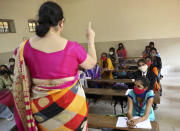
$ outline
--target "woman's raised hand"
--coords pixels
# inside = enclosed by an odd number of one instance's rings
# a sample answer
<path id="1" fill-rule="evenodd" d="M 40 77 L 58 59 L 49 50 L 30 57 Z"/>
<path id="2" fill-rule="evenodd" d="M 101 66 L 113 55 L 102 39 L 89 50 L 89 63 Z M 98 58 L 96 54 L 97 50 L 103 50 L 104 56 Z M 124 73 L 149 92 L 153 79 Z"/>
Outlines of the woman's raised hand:
<path id="1" fill-rule="evenodd" d="M 91 26 L 91 22 L 89 22 L 87 32 L 87 38 L 90 43 L 93 42 L 94 44 L 95 33 Z"/>

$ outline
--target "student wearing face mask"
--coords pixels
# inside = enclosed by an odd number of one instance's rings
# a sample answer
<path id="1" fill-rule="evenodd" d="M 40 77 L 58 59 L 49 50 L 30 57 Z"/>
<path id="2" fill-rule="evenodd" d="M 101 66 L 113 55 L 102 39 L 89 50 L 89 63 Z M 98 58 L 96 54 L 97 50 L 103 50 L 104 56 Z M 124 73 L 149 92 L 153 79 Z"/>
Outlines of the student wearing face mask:
<path id="1" fill-rule="evenodd" d="M 143 58 L 148 57 L 146 56 L 150 56 L 150 48 L 151 50 L 150 46 L 146 46 L 145 49 L 142 54 Z"/>
<path id="2" fill-rule="evenodd" d="M 1 65 L 0 68 L 0 104 L 2 104 L 6 106 L 11 107 L 15 104 L 14 103 L 13 97 L 11 92 L 12 90 L 12 79 L 9 73 L 8 68 L 6 65 Z"/>
<path id="3" fill-rule="evenodd" d="M 154 85 L 154 91 L 159 91 L 160 89 L 160 85 L 158 76 L 159 72 L 156 66 L 153 66 L 152 62 L 152 58 L 149 56 L 145 58 L 145 60 L 148 66 L 149 70 L 153 72 L 156 76 L 157 77 L 156 81 Z"/>
<path id="4" fill-rule="evenodd" d="M 154 96 L 154 94 L 152 90 L 149 90 L 149 80 L 146 78 L 143 77 L 136 79 L 134 89 L 129 92 L 128 95 L 128 119 L 127 123 L 128 127 L 133 128 L 138 123 L 147 120 L 149 117 L 150 121 L 155 121 L 155 115 L 153 110 L 152 107 Z M 139 116 L 139 118 L 132 118 L 136 116 Z"/>
<path id="5" fill-rule="evenodd" d="M 119 43 L 118 46 L 117 52 L 116 52 L 118 57 L 122 58 L 126 58 L 127 56 L 127 52 L 123 44 L 124 43 Z"/>
<path id="6" fill-rule="evenodd" d="M 117 55 L 115 51 L 115 48 L 111 47 L 109 50 L 109 52 L 108 56 L 111 60 L 114 67 L 115 67 L 115 63 L 117 60 Z"/>
<path id="7" fill-rule="evenodd" d="M 14 58 L 10 58 L 9 61 L 9 68 L 10 74 L 12 74 L 13 76 L 14 72 L 15 60 Z"/>
<path id="8" fill-rule="evenodd" d="M 114 69 L 111 59 L 107 57 L 107 53 L 102 53 L 101 58 L 99 64 L 99 65 L 101 69 L 101 78 L 104 79 L 113 79 L 113 74 L 112 73 Z"/>
<path id="9" fill-rule="evenodd" d="M 12 90 L 12 86 L 13 82 L 12 77 L 10 74 L 10 72 L 7 66 L 5 65 L 1 65 L 0 68 L 0 88 L 2 89 L 6 89 L 4 88 L 11 90 Z"/>
<path id="10" fill-rule="evenodd" d="M 151 52 L 152 62 L 153 66 L 157 67 L 158 71 L 160 72 L 162 67 L 162 63 L 161 58 L 157 56 L 157 49 L 155 48 L 151 48 Z"/>
<path id="11" fill-rule="evenodd" d="M 158 76 L 159 74 L 157 67 L 153 66 L 152 63 L 152 59 L 150 56 L 145 58 L 147 64 L 150 69 L 151 70 L 152 70 L 154 74 L 155 74 L 157 78 L 155 82 L 153 90 L 154 90 L 155 94 L 159 91 L 162 93 L 162 88 L 160 86 L 160 81 Z M 158 107 L 157 104 L 153 104 L 153 108 L 155 111 Z"/>
<path id="12" fill-rule="evenodd" d="M 157 81 L 158 77 L 157 76 L 153 71 L 153 66 L 151 65 L 152 66 L 148 66 L 148 65 L 144 59 L 140 59 L 140 61 L 139 59 L 137 63 L 138 67 L 138 71 L 137 71 L 133 73 L 129 74 L 129 78 L 133 79 L 137 79 L 138 78 L 143 77 L 147 78 L 150 82 L 150 86 L 149 88 L 150 90 L 154 90 L 154 86 L 156 81 Z"/>
<path id="13" fill-rule="evenodd" d="M 149 47 L 152 48 L 150 49 L 155 48 L 155 46 L 154 42 L 150 42 L 149 45 Z M 160 57 L 160 53 L 157 52 L 156 55 L 158 57 Z"/>

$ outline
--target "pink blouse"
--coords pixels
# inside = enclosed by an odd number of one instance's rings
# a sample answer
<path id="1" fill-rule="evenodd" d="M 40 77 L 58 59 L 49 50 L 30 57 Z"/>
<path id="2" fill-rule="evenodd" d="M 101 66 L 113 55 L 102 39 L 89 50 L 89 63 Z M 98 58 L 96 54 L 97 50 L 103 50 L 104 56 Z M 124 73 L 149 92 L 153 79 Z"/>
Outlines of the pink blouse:
<path id="1" fill-rule="evenodd" d="M 25 62 L 28 67 L 30 71 L 31 75 L 32 78 L 43 79 L 58 79 L 68 77 L 76 76 L 78 69 L 79 64 L 83 63 L 86 59 L 87 58 L 87 54 L 84 48 L 76 42 L 68 41 L 65 48 L 63 50 L 55 52 L 49 53 L 44 52 L 31 47 L 30 43 L 28 41 L 24 48 L 24 56 Z"/>

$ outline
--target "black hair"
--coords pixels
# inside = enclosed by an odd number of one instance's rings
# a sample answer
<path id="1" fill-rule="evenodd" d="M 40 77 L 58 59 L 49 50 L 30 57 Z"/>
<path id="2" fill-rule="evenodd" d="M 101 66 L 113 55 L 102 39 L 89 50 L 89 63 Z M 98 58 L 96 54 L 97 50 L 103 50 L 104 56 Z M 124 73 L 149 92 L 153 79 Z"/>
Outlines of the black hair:
<path id="1" fill-rule="evenodd" d="M 124 48 L 124 47 L 123 43 L 119 43 L 118 46 L 119 46 L 121 45 L 123 50 Z M 119 47 L 118 47 L 118 48 L 119 48 Z"/>
<path id="2" fill-rule="evenodd" d="M 145 60 L 148 59 L 150 59 L 152 62 L 152 57 L 148 56 L 147 57 L 146 55 Z"/>
<path id="3" fill-rule="evenodd" d="M 10 63 L 11 61 L 15 62 L 15 59 L 14 58 L 10 58 L 9 61 Z"/>
<path id="4" fill-rule="evenodd" d="M 38 21 L 38 25 L 36 27 L 36 35 L 38 35 L 40 37 L 44 37 L 49 30 L 51 26 L 57 26 L 59 21 L 63 19 L 64 18 L 63 14 L 63 10 L 62 9 L 57 3 L 53 2 L 44 2 L 46 3 L 42 4 L 39 10 L 39 15 L 38 13 L 39 18 Z"/>
<path id="5" fill-rule="evenodd" d="M 143 88 L 147 87 L 149 90 L 150 85 L 150 81 L 145 77 L 140 77 L 135 80 L 137 81 L 141 81 L 143 86 L 145 87 Z"/>
<path id="6" fill-rule="evenodd" d="M 149 42 L 149 46 L 153 45 L 154 48 L 154 42 L 150 41 L 152 42 Z"/>
<path id="7" fill-rule="evenodd" d="M 109 51 L 113 50 L 113 52 L 115 52 L 115 48 L 113 47 L 112 46 L 109 50 Z"/>
<path id="8" fill-rule="evenodd" d="M 145 49 L 146 51 L 147 49 L 148 48 L 152 48 L 150 46 L 146 46 Z"/>
<path id="9" fill-rule="evenodd" d="M 145 64 L 146 64 L 146 61 L 143 59 L 139 59 L 137 62 L 138 67 L 140 62 L 141 62 Z"/>
<path id="10" fill-rule="evenodd" d="M 151 48 L 150 53 L 153 49 L 157 54 L 157 49 L 155 48 Z"/>
<path id="11" fill-rule="evenodd" d="M 108 56 L 107 53 L 103 52 L 101 55 L 101 59 L 103 55 L 106 55 L 106 58 Z"/>
<path id="12" fill-rule="evenodd" d="M 3 67 L 8 71 L 9 71 L 9 68 L 5 65 L 0 65 L 0 68 Z"/>

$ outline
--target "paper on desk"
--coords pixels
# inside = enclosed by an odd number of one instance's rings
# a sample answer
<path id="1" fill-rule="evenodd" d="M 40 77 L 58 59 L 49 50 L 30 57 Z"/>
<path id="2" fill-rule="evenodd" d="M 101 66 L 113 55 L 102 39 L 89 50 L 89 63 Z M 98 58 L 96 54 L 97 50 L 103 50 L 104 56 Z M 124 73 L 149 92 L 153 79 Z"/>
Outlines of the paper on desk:
<path id="1" fill-rule="evenodd" d="M 131 79 L 133 83 L 134 81 L 135 83 L 135 79 Z"/>
<path id="2" fill-rule="evenodd" d="M 152 129 L 151 123 L 149 119 L 148 119 L 144 121 L 136 124 L 136 127 L 133 128 L 136 128 L 150 129 Z M 128 119 L 127 117 L 118 117 L 118 120 L 116 124 L 116 127 L 127 127 L 127 124 L 126 123 Z M 133 118 L 135 118 L 136 119 L 140 117 L 137 116 Z"/>

